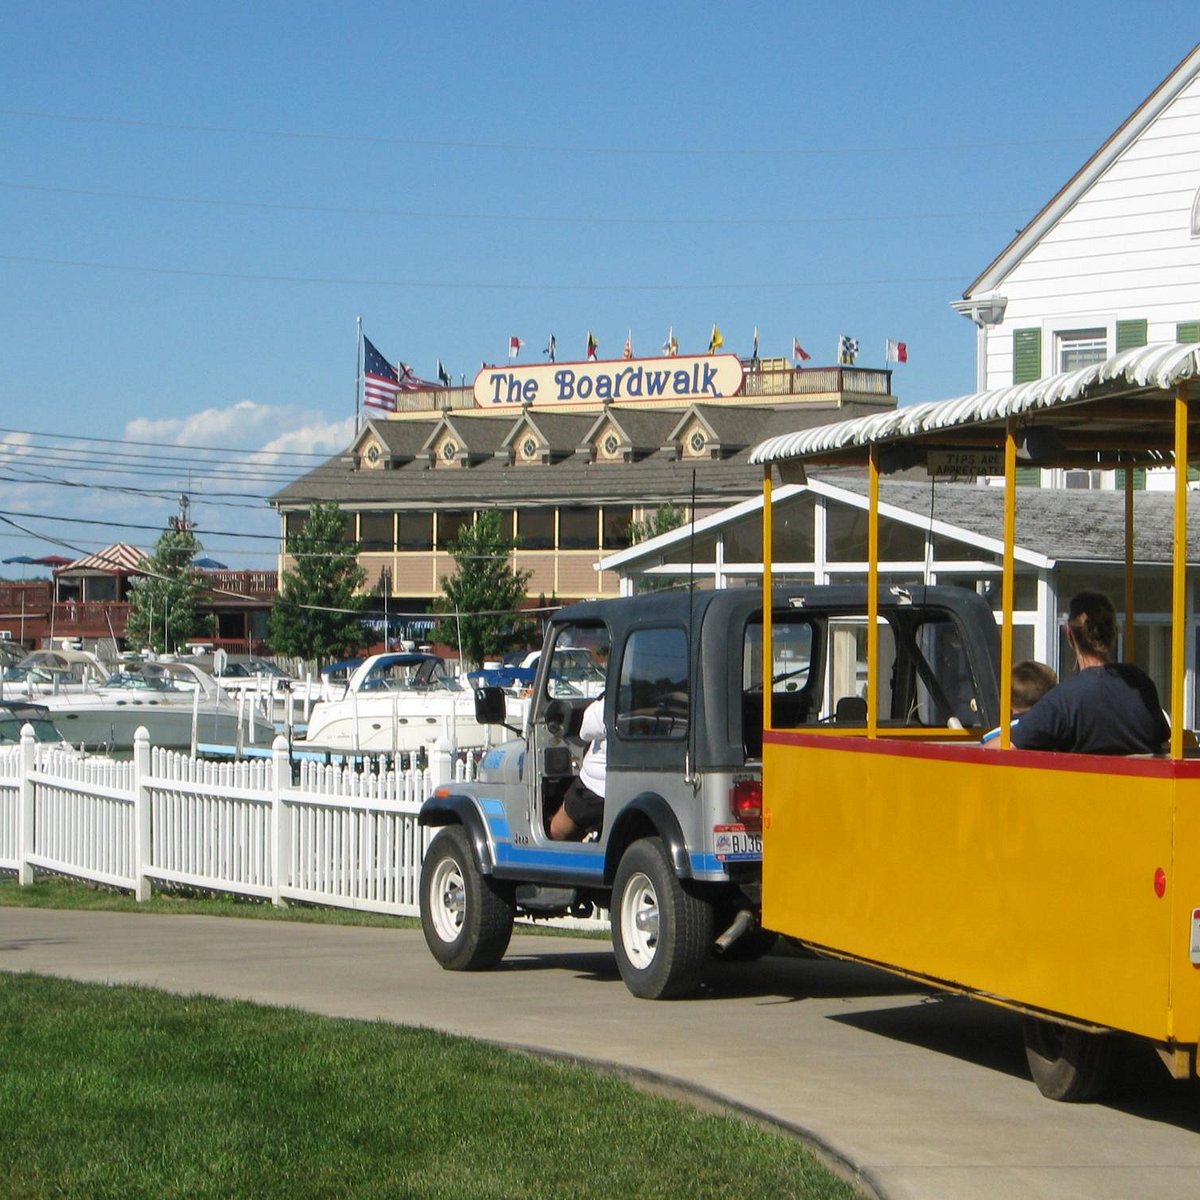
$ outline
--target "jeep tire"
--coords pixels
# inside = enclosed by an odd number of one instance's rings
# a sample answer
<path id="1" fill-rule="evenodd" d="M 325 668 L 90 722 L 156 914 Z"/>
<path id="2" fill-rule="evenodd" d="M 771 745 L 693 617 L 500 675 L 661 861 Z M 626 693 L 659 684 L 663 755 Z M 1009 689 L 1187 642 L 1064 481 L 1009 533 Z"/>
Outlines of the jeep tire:
<path id="1" fill-rule="evenodd" d="M 690 994 L 697 988 L 702 970 L 711 953 L 713 934 L 713 907 L 677 878 L 661 839 L 645 837 L 632 843 L 620 860 L 615 874 L 611 912 L 612 938 L 619 971 L 628 989 L 637 997 L 651 999 L 670 999 Z"/>
<path id="2" fill-rule="evenodd" d="M 430 952 L 445 969 L 460 971 L 484 970 L 495 966 L 502 959 L 510 941 L 515 911 L 512 895 L 480 871 L 467 831 L 460 825 L 450 825 L 443 828 L 432 841 L 422 863 L 419 898 L 422 929 Z"/>

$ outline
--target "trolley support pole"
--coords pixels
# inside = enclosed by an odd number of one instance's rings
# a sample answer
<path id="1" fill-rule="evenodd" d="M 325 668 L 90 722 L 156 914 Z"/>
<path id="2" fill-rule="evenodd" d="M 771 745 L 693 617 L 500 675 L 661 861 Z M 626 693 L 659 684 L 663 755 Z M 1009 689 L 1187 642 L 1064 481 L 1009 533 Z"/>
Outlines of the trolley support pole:
<path id="1" fill-rule="evenodd" d="M 872 441 L 869 450 L 869 494 L 867 604 L 867 737 L 874 740 L 878 735 L 878 599 L 879 589 L 878 566 L 879 540 L 879 446 Z"/>
<path id="2" fill-rule="evenodd" d="M 1182 758 L 1185 721 L 1184 706 L 1184 682 L 1186 667 L 1187 627 L 1187 496 L 1189 399 L 1187 381 L 1177 383 L 1175 403 L 1174 458 L 1175 473 L 1172 596 L 1171 687 L 1171 717 L 1170 755 L 1173 760 Z"/>
<path id="3" fill-rule="evenodd" d="M 1011 687 L 1013 648 L 1013 612 L 1015 596 L 1015 528 L 1016 506 L 1016 420 L 1011 415 L 1006 422 L 1004 461 L 1005 468 L 1004 547 L 1002 569 L 1002 607 L 1000 685 L 1000 749 L 1008 749 L 1011 745 L 1011 724 L 1012 720 Z"/>

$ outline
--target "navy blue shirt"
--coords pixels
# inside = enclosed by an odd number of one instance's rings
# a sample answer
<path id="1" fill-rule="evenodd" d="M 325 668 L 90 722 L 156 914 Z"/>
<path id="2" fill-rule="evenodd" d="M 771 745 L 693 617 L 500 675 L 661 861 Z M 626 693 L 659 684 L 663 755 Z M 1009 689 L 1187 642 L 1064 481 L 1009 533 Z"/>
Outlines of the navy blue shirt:
<path id="1" fill-rule="evenodd" d="M 1022 749 L 1047 750 L 1116 755 L 1160 752 L 1171 734 L 1154 683 L 1140 668 L 1126 662 L 1086 668 L 1058 684 L 1035 703 L 1012 729 L 1012 746 Z"/>

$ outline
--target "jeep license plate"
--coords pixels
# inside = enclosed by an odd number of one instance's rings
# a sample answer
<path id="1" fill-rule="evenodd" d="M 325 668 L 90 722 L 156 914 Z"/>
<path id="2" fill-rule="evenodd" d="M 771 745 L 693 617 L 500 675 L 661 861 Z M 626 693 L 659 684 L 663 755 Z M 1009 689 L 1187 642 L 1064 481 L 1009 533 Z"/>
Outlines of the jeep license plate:
<path id="1" fill-rule="evenodd" d="M 761 831 L 748 831 L 743 824 L 714 826 L 714 855 L 721 862 L 757 860 L 762 858 L 762 842 Z"/>

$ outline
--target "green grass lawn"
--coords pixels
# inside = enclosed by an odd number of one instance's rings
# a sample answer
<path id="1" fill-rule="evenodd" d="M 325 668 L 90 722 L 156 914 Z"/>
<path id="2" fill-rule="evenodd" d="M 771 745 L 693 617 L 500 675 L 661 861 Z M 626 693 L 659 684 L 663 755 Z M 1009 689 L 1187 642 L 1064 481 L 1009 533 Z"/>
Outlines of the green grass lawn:
<path id="1" fill-rule="evenodd" d="M 506 1198 L 536 1199 L 764 1197 L 848 1198 L 861 1194 L 821 1166 L 797 1140 L 730 1117 L 701 1114 L 685 1105 L 640 1093 L 616 1078 L 574 1066 L 550 1063 L 448 1035 L 387 1024 L 346 1021 L 241 1003 L 0 972 L 0 1192 L 25 1198 L 317 1197 Z"/>

